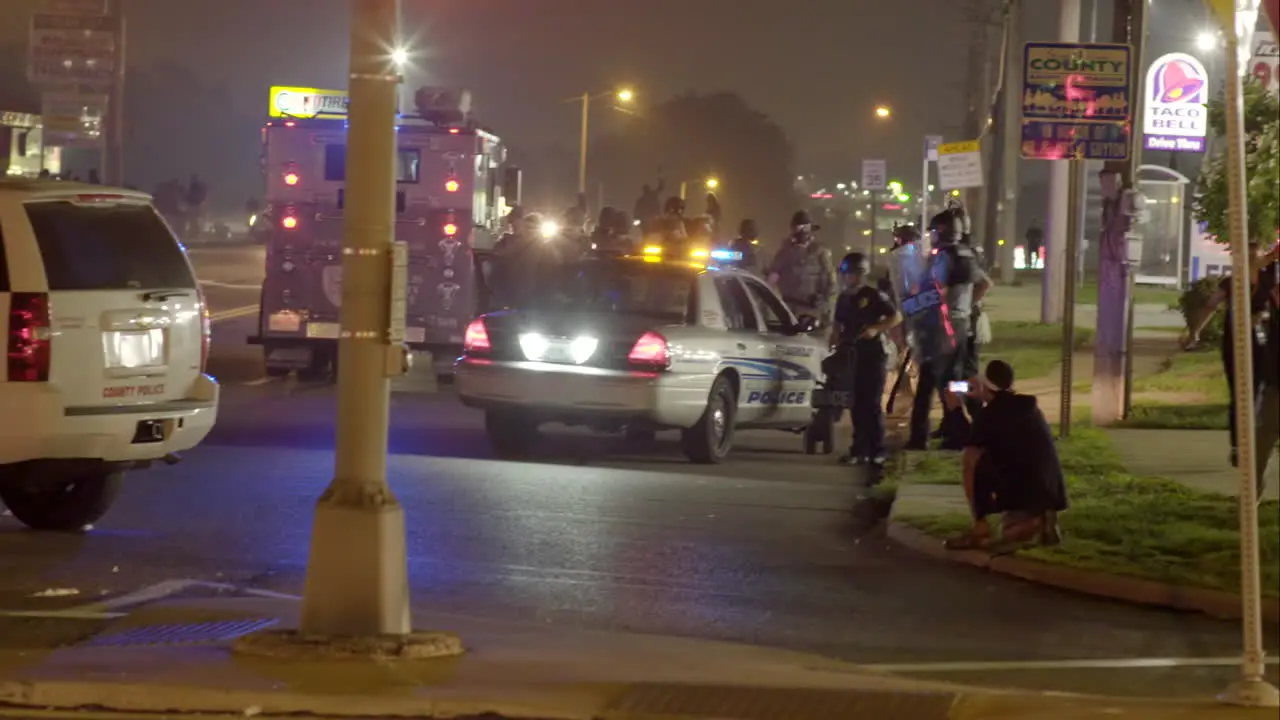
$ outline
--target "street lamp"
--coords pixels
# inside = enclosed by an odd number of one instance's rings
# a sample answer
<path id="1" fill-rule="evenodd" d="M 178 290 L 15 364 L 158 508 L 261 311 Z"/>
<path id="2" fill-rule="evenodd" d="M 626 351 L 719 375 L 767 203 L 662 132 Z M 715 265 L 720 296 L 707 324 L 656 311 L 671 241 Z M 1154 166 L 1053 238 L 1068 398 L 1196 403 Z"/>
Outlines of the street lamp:
<path id="1" fill-rule="evenodd" d="M 1195 44 L 1197 49 L 1202 52 L 1209 52 L 1218 48 L 1220 44 L 1220 38 L 1217 32 L 1209 30 L 1205 30 L 1198 33 L 1195 39 Z"/>
<path id="2" fill-rule="evenodd" d="M 586 183 L 587 153 L 588 149 L 590 105 L 593 94 L 585 91 L 578 99 L 582 104 L 580 150 L 580 160 L 578 190 L 580 201 L 585 204 L 586 190 Z M 621 104 L 631 104 L 635 98 L 635 92 L 629 88 L 621 88 L 616 90 L 595 94 L 596 98 L 611 95 Z"/>
<path id="3" fill-rule="evenodd" d="M 409 60 L 409 51 L 403 47 L 396 47 L 391 54 L 391 59 L 398 69 L 403 69 L 407 64 Z"/>
<path id="4" fill-rule="evenodd" d="M 880 119 L 889 119 L 892 115 L 892 110 L 888 106 L 882 105 L 878 105 L 875 109 L 875 116 Z"/>
<path id="5" fill-rule="evenodd" d="M 710 177 L 706 179 L 705 184 L 706 188 L 710 191 L 716 190 L 719 186 L 719 180 L 714 177 Z"/>

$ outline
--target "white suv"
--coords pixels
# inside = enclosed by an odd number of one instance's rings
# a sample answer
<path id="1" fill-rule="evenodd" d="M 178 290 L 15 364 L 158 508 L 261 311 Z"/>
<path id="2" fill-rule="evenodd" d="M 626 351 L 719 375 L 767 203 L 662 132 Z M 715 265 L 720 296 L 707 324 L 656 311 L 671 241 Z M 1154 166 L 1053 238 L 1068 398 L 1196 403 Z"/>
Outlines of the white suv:
<path id="1" fill-rule="evenodd" d="M 178 462 L 178 453 L 200 444 L 215 423 L 220 392 L 216 381 L 204 373 L 210 334 L 208 310 L 184 250 L 143 192 L 45 180 L 0 180 L 0 334 L 7 346 L 7 372 L 0 373 L 0 500 L 24 525 L 41 530 L 78 530 L 102 517 L 114 499 L 126 470 L 145 468 L 155 461 Z"/>

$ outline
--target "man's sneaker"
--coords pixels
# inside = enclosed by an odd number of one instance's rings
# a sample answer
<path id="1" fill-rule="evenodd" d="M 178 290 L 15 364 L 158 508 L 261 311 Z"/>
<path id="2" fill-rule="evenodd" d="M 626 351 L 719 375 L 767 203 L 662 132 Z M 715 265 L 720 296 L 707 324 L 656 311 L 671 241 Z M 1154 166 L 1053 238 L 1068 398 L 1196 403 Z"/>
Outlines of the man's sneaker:
<path id="1" fill-rule="evenodd" d="M 886 456 L 882 454 L 879 454 L 866 459 L 866 462 L 877 467 L 883 467 L 887 460 Z"/>
<path id="2" fill-rule="evenodd" d="M 868 460 L 864 456 L 860 456 L 849 453 L 840 457 L 839 462 L 842 465 L 849 465 L 853 466 L 865 464 Z"/>

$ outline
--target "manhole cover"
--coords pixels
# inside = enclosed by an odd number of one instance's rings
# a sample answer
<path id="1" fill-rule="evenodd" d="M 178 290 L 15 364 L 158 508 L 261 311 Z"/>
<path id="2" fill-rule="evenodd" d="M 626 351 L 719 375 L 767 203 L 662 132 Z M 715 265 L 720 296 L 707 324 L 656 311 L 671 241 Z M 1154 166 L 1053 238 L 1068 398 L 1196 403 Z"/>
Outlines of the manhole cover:
<path id="1" fill-rule="evenodd" d="M 198 623 L 153 625 L 137 627 L 96 636 L 85 643 L 81 647 L 109 647 L 206 644 L 228 641 L 275 625 L 279 620 L 268 618 L 260 619 L 221 621 Z"/>

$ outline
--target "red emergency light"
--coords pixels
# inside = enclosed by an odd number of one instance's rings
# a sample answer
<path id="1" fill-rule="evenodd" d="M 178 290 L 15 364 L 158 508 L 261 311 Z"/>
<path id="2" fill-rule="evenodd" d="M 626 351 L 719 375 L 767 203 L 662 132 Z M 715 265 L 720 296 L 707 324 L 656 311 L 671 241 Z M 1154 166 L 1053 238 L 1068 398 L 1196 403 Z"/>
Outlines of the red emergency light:
<path id="1" fill-rule="evenodd" d="M 445 235 L 451 237 L 456 235 L 458 231 L 458 226 L 453 223 L 448 223 L 443 226 L 443 231 Z"/>
<path id="2" fill-rule="evenodd" d="M 285 216 L 281 222 L 282 226 L 286 229 L 291 230 L 296 228 L 298 224 L 298 219 L 293 216 Z"/>
<path id="3" fill-rule="evenodd" d="M 460 133 L 460 129 L 458 128 L 449 128 L 449 133 L 455 135 Z"/>
<path id="4" fill-rule="evenodd" d="M 448 192 L 453 193 L 457 192 L 460 188 L 460 183 L 455 179 L 449 179 L 445 184 L 445 188 Z"/>
<path id="5" fill-rule="evenodd" d="M 294 172 L 289 172 L 284 174 L 283 179 L 286 185 L 291 186 L 296 186 L 300 179 L 298 174 Z"/>

